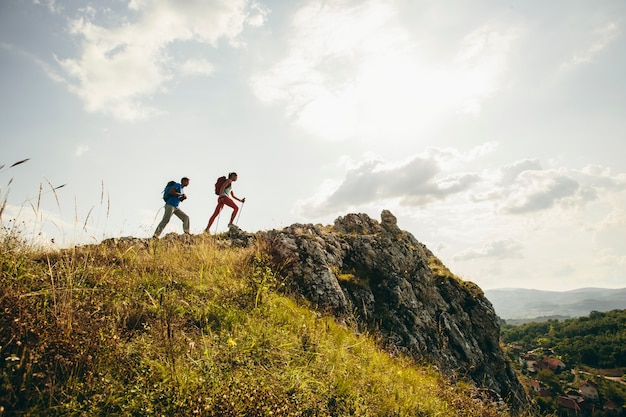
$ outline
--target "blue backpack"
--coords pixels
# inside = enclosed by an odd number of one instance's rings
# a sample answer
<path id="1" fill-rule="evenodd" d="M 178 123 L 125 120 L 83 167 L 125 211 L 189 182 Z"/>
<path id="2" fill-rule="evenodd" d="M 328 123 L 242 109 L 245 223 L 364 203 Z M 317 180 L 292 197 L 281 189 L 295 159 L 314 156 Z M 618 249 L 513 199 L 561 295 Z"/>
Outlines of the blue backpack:
<path id="1" fill-rule="evenodd" d="M 174 181 L 169 181 L 163 191 L 163 199 L 166 203 L 169 197 L 169 192 L 171 187 L 177 183 Z"/>

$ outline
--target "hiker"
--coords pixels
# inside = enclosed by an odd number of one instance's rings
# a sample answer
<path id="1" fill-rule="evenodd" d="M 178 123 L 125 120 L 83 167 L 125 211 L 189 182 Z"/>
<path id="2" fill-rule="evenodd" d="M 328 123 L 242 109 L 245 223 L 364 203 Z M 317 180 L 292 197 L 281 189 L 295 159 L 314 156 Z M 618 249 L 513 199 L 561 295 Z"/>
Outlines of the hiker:
<path id="1" fill-rule="evenodd" d="M 189 234 L 189 227 L 190 223 L 188 215 L 178 208 L 180 202 L 184 201 L 188 197 L 183 192 L 183 188 L 189 185 L 190 180 L 186 177 L 183 177 L 180 184 L 172 181 L 165 187 L 163 198 L 165 200 L 164 213 L 163 217 L 156 229 L 153 236 L 154 238 L 158 238 L 174 213 L 183 223 L 183 230 L 185 234 Z"/>
<path id="2" fill-rule="evenodd" d="M 230 206 L 233 210 L 228 226 L 230 227 L 235 223 L 233 223 L 239 210 L 238 206 L 235 203 L 230 197 L 230 196 L 242 203 L 245 203 L 245 198 L 241 199 L 235 196 L 234 192 L 232 190 L 232 184 L 238 177 L 236 172 L 229 173 L 227 178 L 221 176 L 216 184 L 215 191 L 218 196 L 218 203 L 213 214 L 210 218 L 207 226 L 205 230 L 206 233 L 210 233 L 211 226 L 225 205 Z"/>

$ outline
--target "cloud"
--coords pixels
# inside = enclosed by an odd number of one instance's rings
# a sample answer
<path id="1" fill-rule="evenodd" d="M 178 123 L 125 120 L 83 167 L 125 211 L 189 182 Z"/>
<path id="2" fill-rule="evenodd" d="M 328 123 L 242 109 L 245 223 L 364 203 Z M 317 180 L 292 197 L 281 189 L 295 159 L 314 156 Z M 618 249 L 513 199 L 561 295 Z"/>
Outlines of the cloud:
<path id="1" fill-rule="evenodd" d="M 377 0 L 356 3 L 311 1 L 301 8 L 293 18 L 286 57 L 251 78 L 252 89 L 260 100 L 284 104 L 286 114 L 300 127 L 319 138 L 334 141 L 356 137 L 360 139 L 385 137 L 390 139 L 412 137 L 418 132 L 458 113 L 480 114 L 482 102 L 499 89 L 506 71 L 509 53 L 519 35 L 516 29 L 508 26 L 480 25 L 464 36 L 451 40 L 457 55 L 442 58 L 426 50 L 418 29 L 405 25 L 393 3 Z"/>
<path id="2" fill-rule="evenodd" d="M 626 264 L 626 255 L 624 254 L 620 255 L 615 253 L 615 248 L 606 248 L 601 250 L 594 259 L 594 263 L 597 265 L 603 266 L 611 268 L 617 266 L 623 268 Z"/>
<path id="3" fill-rule="evenodd" d="M 487 98 L 499 88 L 500 78 L 506 69 L 508 57 L 513 44 L 520 35 L 518 30 L 514 28 L 505 29 L 496 27 L 491 24 L 487 24 L 476 29 L 463 38 L 455 63 L 456 65 L 455 71 L 459 81 L 454 85 L 458 90 L 458 96 L 461 112 L 476 114 L 480 113 L 482 101 Z"/>
<path id="4" fill-rule="evenodd" d="M 558 202 L 568 198 L 574 198 L 580 189 L 580 184 L 575 180 L 568 176 L 555 173 L 551 171 L 526 171 L 520 175 L 515 184 L 521 187 L 511 195 L 505 203 L 503 210 L 507 213 L 511 213 L 515 214 L 532 212 L 547 209 L 552 207 Z"/>
<path id="5" fill-rule="evenodd" d="M 248 15 L 246 22 L 249 26 L 254 27 L 260 27 L 264 26 L 267 21 L 267 16 L 270 12 L 270 9 L 265 6 L 261 4 L 253 1 L 250 5 L 250 12 Z"/>
<path id="6" fill-rule="evenodd" d="M 361 210 L 372 207 L 388 206 L 416 208 L 447 201 L 454 207 L 493 213 L 502 216 L 522 216 L 538 212 L 582 210 L 590 203 L 598 203 L 612 209 L 622 203 L 618 196 L 619 192 L 626 190 L 626 174 L 612 174 L 609 168 L 591 164 L 580 170 L 563 167 L 544 170 L 539 159 L 524 159 L 503 166 L 481 171 L 464 170 L 463 166 L 483 157 L 494 148 L 494 144 L 486 144 L 464 152 L 453 149 L 430 148 L 403 161 L 388 161 L 375 155 L 366 155 L 360 161 L 344 160 L 345 171 L 342 178 L 325 180 L 316 194 L 296 203 L 296 212 L 305 217 L 316 218 L 352 210 Z M 617 211 L 613 221 L 621 219 Z"/>
<path id="7" fill-rule="evenodd" d="M 598 230 L 615 230 L 626 226 L 626 210 L 622 208 L 618 208 L 616 207 L 609 213 L 606 216 L 598 225 Z"/>
<path id="8" fill-rule="evenodd" d="M 626 189 L 626 174 L 612 175 L 610 169 L 595 165 L 590 165 L 580 170 L 563 168 L 546 170 L 542 170 L 538 161 L 532 160 L 524 160 L 502 168 L 501 172 L 500 188 L 489 196 L 498 198 L 502 197 L 501 208 L 504 213 L 513 214 L 521 214 L 535 212 L 557 207 L 564 209 L 571 207 L 581 207 L 588 203 L 606 197 L 602 194 L 618 192 Z"/>
<path id="9" fill-rule="evenodd" d="M 563 71 L 572 70 L 593 60 L 595 56 L 605 49 L 617 38 L 620 33 L 620 28 L 618 24 L 614 22 L 609 22 L 604 25 L 595 29 L 588 37 L 591 40 L 579 50 L 566 62 L 561 65 L 561 70 Z"/>
<path id="10" fill-rule="evenodd" d="M 159 110 L 145 103 L 153 96 L 166 91 L 167 84 L 174 76 L 175 61 L 167 49 L 176 42 L 200 42 L 216 47 L 219 39 L 225 39 L 234 47 L 242 45 L 238 38 L 251 14 L 259 15 L 263 9 L 257 8 L 251 13 L 246 0 L 220 1 L 207 2 L 198 0 L 179 2 L 171 0 L 132 0 L 128 5 L 136 17 L 134 22 L 123 21 L 111 26 L 101 26 L 95 23 L 95 13 L 93 9 L 85 10 L 83 16 L 70 22 L 70 33 L 81 38 L 80 57 L 56 60 L 70 77 L 70 90 L 83 100 L 88 111 L 110 114 L 119 119 L 128 120 L 142 119 L 158 114 Z M 200 60 L 188 60 L 180 66 L 183 74 L 206 74 L 213 69 L 208 62 Z M 260 24 L 257 18 L 255 24 Z"/>
<path id="11" fill-rule="evenodd" d="M 499 240 L 488 242 L 480 249 L 470 249 L 462 251 L 453 257 L 453 260 L 458 261 L 465 261 L 480 258 L 521 258 L 522 244 L 516 240 L 510 239 Z"/>
<path id="12" fill-rule="evenodd" d="M 610 168 L 592 164 L 584 167 L 579 173 L 582 182 L 590 187 L 612 191 L 621 191 L 626 189 L 626 173 L 615 175 L 612 174 Z"/>
<path id="13" fill-rule="evenodd" d="M 365 119 L 359 120 L 358 103 L 362 94 L 371 94 L 382 100 L 382 94 L 393 95 L 397 92 L 397 84 L 405 80 L 404 76 L 389 79 L 388 69 L 393 68 L 397 74 L 406 72 L 413 64 L 393 52 L 405 50 L 409 47 L 406 34 L 396 22 L 395 10 L 389 4 L 378 1 L 368 1 L 355 5 L 349 5 L 347 1 L 333 2 L 311 1 L 298 10 L 292 21 L 288 52 L 284 58 L 251 78 L 253 91 L 262 101 L 279 102 L 285 106 L 286 113 L 300 126 L 319 137 L 332 140 L 342 140 L 355 134 L 360 123 L 367 123 Z M 370 66 L 375 56 L 378 68 Z M 370 79 L 374 77 L 378 79 L 376 86 Z"/>
<path id="14" fill-rule="evenodd" d="M 60 74 L 49 64 L 43 60 L 36 56 L 22 49 L 16 48 L 14 45 L 5 43 L 0 41 L 0 48 L 16 53 L 32 61 L 43 70 L 47 77 L 51 79 L 52 81 L 60 83 L 65 83 L 66 81 L 64 77 Z"/>
<path id="15" fill-rule="evenodd" d="M 33 3 L 38 5 L 42 5 L 46 7 L 51 13 L 61 13 L 63 9 L 62 6 L 58 5 L 56 0 L 33 0 Z"/>
<path id="16" fill-rule="evenodd" d="M 214 71 L 214 66 L 209 61 L 201 59 L 189 59 L 182 63 L 180 66 L 181 73 L 185 75 L 203 75 L 207 76 L 212 74 Z"/>
<path id="17" fill-rule="evenodd" d="M 89 150 L 89 146 L 88 145 L 80 144 L 82 145 L 78 145 L 74 152 L 74 155 L 78 157 L 82 156 L 85 153 Z"/>
<path id="18" fill-rule="evenodd" d="M 499 183 L 504 186 L 510 185 L 514 183 L 518 179 L 519 175 L 525 172 L 530 171 L 538 171 L 542 170 L 539 160 L 535 159 L 526 159 L 524 160 L 518 161 L 512 164 L 504 166 L 499 169 L 500 175 L 500 179 Z"/>
<path id="19" fill-rule="evenodd" d="M 452 163 L 451 161 L 464 158 L 460 153 L 447 149 L 430 149 L 423 154 L 411 157 L 408 161 L 391 163 L 380 158 L 369 156 L 362 161 L 348 165 L 344 177 L 340 182 L 326 181 L 318 194 L 307 200 L 298 203 L 298 209 L 303 215 L 316 217 L 378 202 L 395 200 L 406 206 L 422 206 L 437 201 L 444 200 L 450 196 L 468 191 L 481 178 L 475 173 L 446 173 L 442 167 Z"/>

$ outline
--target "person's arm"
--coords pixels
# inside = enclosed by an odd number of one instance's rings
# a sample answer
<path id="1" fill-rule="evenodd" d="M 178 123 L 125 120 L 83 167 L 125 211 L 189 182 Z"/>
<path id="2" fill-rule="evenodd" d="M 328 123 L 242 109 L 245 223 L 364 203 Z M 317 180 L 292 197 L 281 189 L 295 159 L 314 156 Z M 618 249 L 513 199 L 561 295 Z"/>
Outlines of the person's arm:
<path id="1" fill-rule="evenodd" d="M 235 196 L 235 195 L 233 191 L 231 191 L 231 196 L 235 199 L 243 203 L 245 202 L 245 198 L 241 199 Z"/>
<path id="2" fill-rule="evenodd" d="M 182 192 L 182 187 L 180 192 L 175 189 L 178 188 L 173 186 L 171 187 L 170 188 L 168 194 L 173 195 L 180 197 L 181 197 L 184 199 L 186 199 L 186 195 Z"/>

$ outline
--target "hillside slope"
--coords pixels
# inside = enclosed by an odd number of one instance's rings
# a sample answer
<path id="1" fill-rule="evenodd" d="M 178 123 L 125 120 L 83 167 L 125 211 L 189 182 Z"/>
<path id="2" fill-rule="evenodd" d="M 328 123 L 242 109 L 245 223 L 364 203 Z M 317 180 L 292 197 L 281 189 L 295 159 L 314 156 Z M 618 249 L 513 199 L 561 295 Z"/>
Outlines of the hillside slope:
<path id="1" fill-rule="evenodd" d="M 529 403 L 499 350 L 497 321 L 489 304 L 476 286 L 458 280 L 410 235 L 398 229 L 392 214 L 384 212 L 382 225 L 364 215 L 349 215 L 338 220 L 333 227 L 295 225 L 283 230 L 250 234 L 234 228 L 227 234 L 215 236 L 168 236 L 160 240 L 123 238 L 57 252 L 39 251 L 3 229 L 0 245 L 0 415 L 62 415 L 281 416 L 367 415 L 430 416 L 505 416 L 523 413 Z"/>

